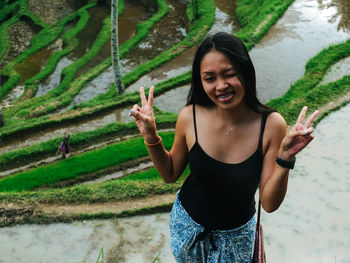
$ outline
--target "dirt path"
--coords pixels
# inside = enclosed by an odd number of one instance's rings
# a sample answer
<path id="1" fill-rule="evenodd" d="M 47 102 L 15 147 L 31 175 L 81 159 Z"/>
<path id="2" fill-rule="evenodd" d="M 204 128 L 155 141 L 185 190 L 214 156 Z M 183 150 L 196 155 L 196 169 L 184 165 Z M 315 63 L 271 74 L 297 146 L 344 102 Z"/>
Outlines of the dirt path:
<path id="1" fill-rule="evenodd" d="M 139 210 L 146 207 L 156 207 L 165 204 L 174 202 L 177 194 L 165 194 L 163 195 L 156 195 L 150 196 L 140 199 L 127 200 L 123 201 L 103 203 L 91 204 L 67 205 L 58 205 L 54 204 L 50 205 L 40 205 L 36 208 L 45 213 L 49 214 L 66 215 L 70 215 L 86 213 L 88 214 L 105 213 L 109 213 L 120 214 L 127 211 L 135 210 Z"/>
<path id="2" fill-rule="evenodd" d="M 176 194 L 164 194 L 162 195 L 154 195 L 143 198 L 114 202 L 87 204 L 81 204 L 75 205 L 71 204 L 67 205 L 51 204 L 39 204 L 25 205 L 10 203 L 0 203 L 0 227 L 9 226 L 19 224 L 30 223 L 45 224 L 59 222 L 70 222 L 77 220 L 122 217 L 140 214 L 146 214 L 170 210 L 171 204 L 176 200 Z"/>

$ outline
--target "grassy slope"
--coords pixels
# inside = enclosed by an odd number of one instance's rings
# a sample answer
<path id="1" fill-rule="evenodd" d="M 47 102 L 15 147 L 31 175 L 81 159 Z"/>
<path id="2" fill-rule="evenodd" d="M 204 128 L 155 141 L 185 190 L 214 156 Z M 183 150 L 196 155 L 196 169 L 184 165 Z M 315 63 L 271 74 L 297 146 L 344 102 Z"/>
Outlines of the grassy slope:
<path id="1" fill-rule="evenodd" d="M 350 87 L 350 78 L 347 76 L 337 82 L 322 86 L 317 86 L 328 68 L 342 58 L 349 56 L 350 52 L 349 40 L 347 42 L 329 47 L 313 58 L 307 63 L 305 75 L 298 82 L 291 86 L 290 90 L 282 97 L 271 101 L 268 104 L 279 110 L 286 118 L 288 122 L 294 121 L 296 113 L 300 110 L 300 106 L 306 103 L 312 108 L 316 108 L 323 105 L 349 91 Z M 0 200 L 4 199 L 8 200 L 13 198 L 16 200 L 23 198 L 33 198 L 42 202 L 49 202 L 57 200 L 60 202 L 78 202 L 78 198 L 70 198 L 67 193 L 74 193 L 73 196 L 77 196 L 80 192 L 87 196 L 86 191 L 95 196 L 90 199 L 86 197 L 82 198 L 82 202 L 95 202 L 96 200 L 105 201 L 111 198 L 128 198 L 146 195 L 155 191 L 153 187 L 160 192 L 167 191 L 174 192 L 179 185 L 166 185 L 160 181 L 159 177 L 154 169 L 131 176 L 121 180 L 117 180 L 88 187 L 75 187 L 59 190 L 53 190 L 37 192 L 26 192 L 10 195 L 6 193 L 0 194 Z M 111 197 L 105 190 L 110 187 L 114 187 L 119 188 L 114 191 L 124 190 L 116 193 L 118 197 Z M 100 193 L 104 192 L 106 194 L 98 194 L 93 191 Z"/>

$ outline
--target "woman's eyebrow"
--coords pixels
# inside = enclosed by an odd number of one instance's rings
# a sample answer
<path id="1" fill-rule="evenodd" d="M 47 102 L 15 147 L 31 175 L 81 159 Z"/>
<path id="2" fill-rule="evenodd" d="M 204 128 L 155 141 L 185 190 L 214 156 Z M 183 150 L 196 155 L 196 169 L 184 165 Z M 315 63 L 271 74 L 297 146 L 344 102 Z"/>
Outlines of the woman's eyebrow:
<path id="1" fill-rule="evenodd" d="M 233 67 L 226 69 L 221 72 L 225 73 L 232 70 L 235 72 L 236 72 L 235 68 Z M 214 74 L 214 72 L 212 71 L 204 71 L 200 74 Z"/>
<path id="2" fill-rule="evenodd" d="M 233 67 L 223 70 L 223 72 L 231 71 L 232 70 L 236 72 L 236 69 Z"/>

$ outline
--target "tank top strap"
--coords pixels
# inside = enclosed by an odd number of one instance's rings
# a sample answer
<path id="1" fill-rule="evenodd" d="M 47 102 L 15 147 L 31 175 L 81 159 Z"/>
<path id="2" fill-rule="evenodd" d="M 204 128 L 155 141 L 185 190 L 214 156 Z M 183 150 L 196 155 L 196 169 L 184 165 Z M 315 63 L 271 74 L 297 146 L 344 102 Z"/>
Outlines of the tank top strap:
<path id="1" fill-rule="evenodd" d="M 193 119 L 194 123 L 195 137 L 197 143 L 198 141 L 197 132 L 196 121 L 195 108 L 195 104 L 193 104 Z"/>
<path id="2" fill-rule="evenodd" d="M 265 127 L 266 121 L 268 114 L 264 114 L 262 115 L 261 124 L 260 131 L 259 140 L 259 144 L 258 148 L 261 155 L 262 154 L 263 138 Z"/>

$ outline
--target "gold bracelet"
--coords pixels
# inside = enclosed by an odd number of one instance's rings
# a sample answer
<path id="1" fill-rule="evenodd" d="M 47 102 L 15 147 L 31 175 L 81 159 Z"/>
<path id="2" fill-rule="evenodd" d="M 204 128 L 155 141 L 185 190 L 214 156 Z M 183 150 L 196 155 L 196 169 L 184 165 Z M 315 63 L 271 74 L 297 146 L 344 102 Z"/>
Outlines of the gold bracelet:
<path id="1" fill-rule="evenodd" d="M 151 144 L 147 143 L 144 139 L 144 144 L 147 146 L 155 146 L 161 143 L 162 142 L 162 138 L 158 135 L 157 135 L 159 139 L 159 141 L 155 143 Z"/>

